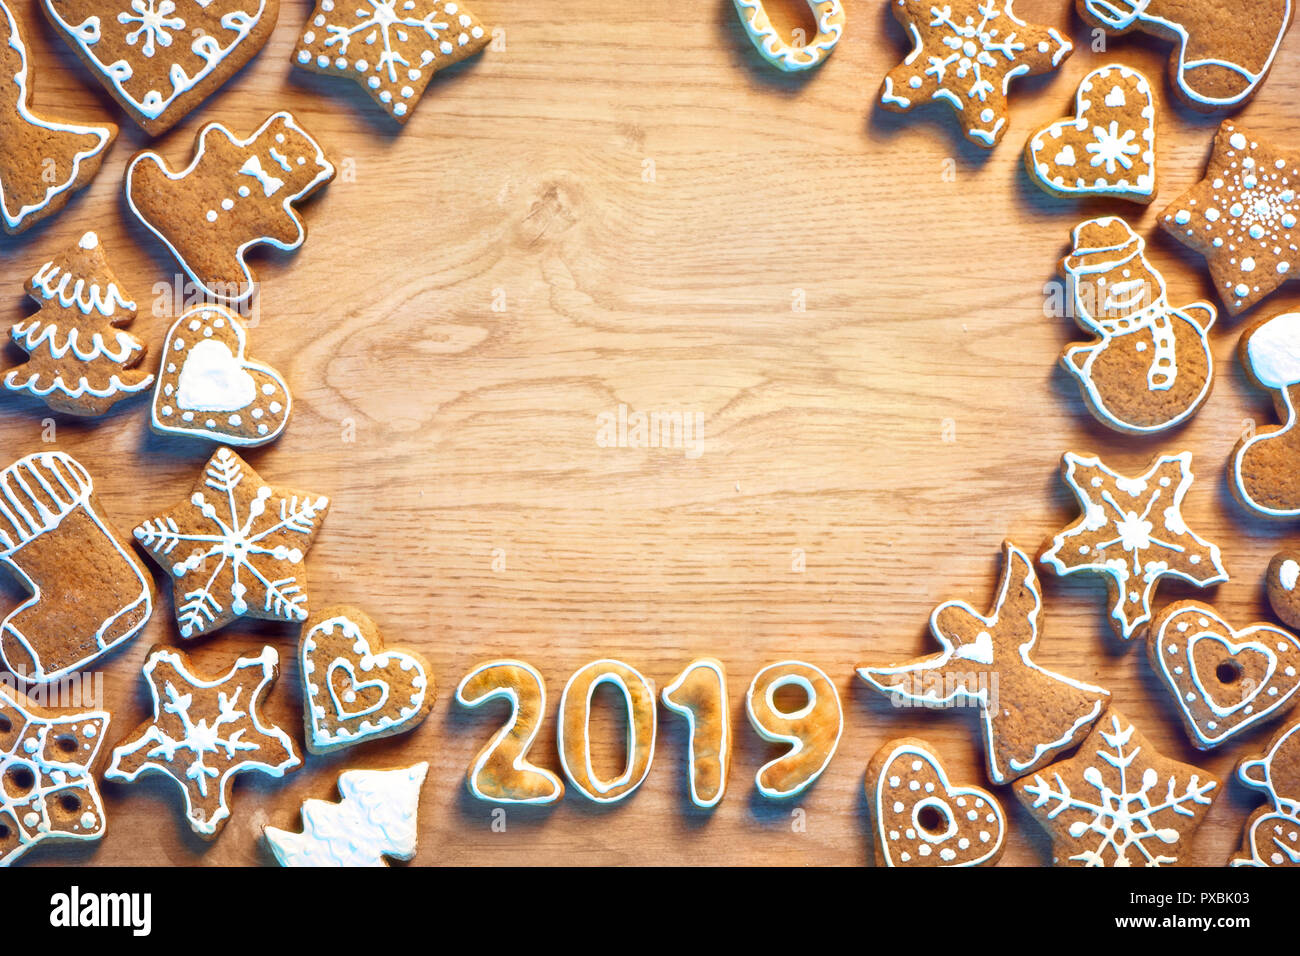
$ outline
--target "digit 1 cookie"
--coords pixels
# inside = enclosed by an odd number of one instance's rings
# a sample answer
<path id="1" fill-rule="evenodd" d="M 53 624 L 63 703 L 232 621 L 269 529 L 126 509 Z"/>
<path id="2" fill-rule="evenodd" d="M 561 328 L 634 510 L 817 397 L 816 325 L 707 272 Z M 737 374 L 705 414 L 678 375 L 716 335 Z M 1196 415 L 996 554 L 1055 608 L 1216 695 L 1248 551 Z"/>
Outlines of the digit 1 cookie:
<path id="1" fill-rule="evenodd" d="M 836 687 L 822 670 L 805 662 L 787 660 L 768 665 L 756 674 L 746 694 L 746 709 L 751 725 L 764 740 L 791 745 L 787 752 L 761 766 L 755 776 L 756 787 L 763 796 L 775 799 L 789 798 L 801 793 L 821 775 L 835 754 L 843 727 L 842 709 Z M 797 687 L 805 695 L 802 704 L 789 711 L 776 702 L 776 692 L 787 686 Z"/>
<path id="2" fill-rule="evenodd" d="M 1228 580 L 1218 546 L 1199 537 L 1187 527 L 1181 513 L 1182 502 L 1193 480 L 1190 452 L 1157 456 L 1142 475 L 1133 478 L 1118 473 L 1096 458 L 1069 453 L 1063 456 L 1063 478 L 1083 510 L 1079 518 L 1047 542 L 1041 560 L 1059 574 L 1090 573 L 1105 576 L 1111 608 L 1109 620 L 1116 636 L 1129 641 L 1151 617 L 1151 598 L 1159 580 L 1167 575 L 1204 588 Z"/>
<path id="3" fill-rule="evenodd" d="M 336 171 L 319 145 L 286 110 L 269 116 L 251 136 L 241 139 L 220 123 L 211 123 L 200 130 L 193 159 L 186 168 L 174 173 L 159 154 L 147 151 L 136 154 L 127 166 L 125 188 L 127 203 L 134 215 L 166 244 L 186 272 L 208 297 L 231 303 L 247 302 L 255 290 L 255 279 L 245 260 L 248 249 L 267 244 L 284 251 L 298 249 L 307 234 L 294 206 L 332 179 Z"/>
<path id="4" fill-rule="evenodd" d="M 7 390 L 40 398 L 54 411 L 84 416 L 101 415 L 118 402 L 148 388 L 155 377 L 139 367 L 148 349 L 140 338 L 119 328 L 136 317 L 136 305 L 123 294 L 95 232 L 86 232 L 77 245 L 44 263 L 26 284 L 28 295 L 40 305 L 40 312 L 12 326 L 11 337 L 29 356 L 27 361 L 8 370 L 3 381 Z"/>
<path id="5" fill-rule="evenodd" d="M 1167 233 L 1204 256 L 1214 283 L 1231 314 L 1238 314 L 1261 300 L 1282 285 L 1300 262 L 1300 234 L 1295 229 L 1300 211 L 1296 190 L 1300 177 L 1300 155 L 1279 150 L 1225 121 L 1216 134 L 1212 153 L 1203 179 L 1171 204 L 1161 216 L 1161 226 Z"/>
<path id="6" fill-rule="evenodd" d="M 217 304 L 205 304 L 186 311 L 171 327 L 164 344 L 160 371 L 152 403 L 151 426 L 159 434 L 198 437 L 239 446 L 258 446 L 278 438 L 287 422 L 292 403 L 287 384 L 273 367 L 246 357 L 246 328 L 235 313 Z"/>
<path id="7" fill-rule="evenodd" d="M 1109 691 L 1043 668 L 1030 658 L 1037 644 L 1042 603 L 1037 577 L 1029 557 L 1012 543 L 1003 542 L 1003 567 L 994 605 L 986 616 L 964 601 L 951 601 L 940 605 L 931 613 L 930 628 L 943 650 L 899 665 L 858 669 L 859 676 L 875 689 L 889 695 L 897 703 L 931 706 L 973 702 L 980 705 L 989 778 L 1000 785 L 1036 770 L 1079 741 L 1103 712 Z"/>
<path id="8" fill-rule="evenodd" d="M 1245 785 L 1263 791 L 1270 801 L 1253 812 L 1245 825 L 1240 855 L 1229 862 L 1233 866 L 1300 866 L 1300 721 L 1285 727 L 1274 736 L 1262 756 L 1243 759 L 1237 766 L 1237 776 Z"/>
<path id="9" fill-rule="evenodd" d="M 1101 197 L 1124 199 L 1143 204 L 1153 201 L 1156 192 L 1155 109 L 1149 80 L 1136 71 L 1117 63 L 1098 68 L 1084 77 L 1077 90 L 1075 116 L 1048 125 L 1031 136 L 1025 144 L 1024 163 L 1032 181 L 1047 192 L 1064 198 Z"/>
<path id="10" fill-rule="evenodd" d="M 110 722 L 110 714 L 102 711 L 79 712 L 41 707 L 11 687 L 0 684 L 0 811 L 0 866 L 9 866 L 41 842 L 99 840 L 106 831 L 106 819 L 92 770 Z"/>
<path id="11" fill-rule="evenodd" d="M 1072 44 L 1056 29 L 1023 22 L 1013 13 L 1013 0 L 958 0 L 938 6 L 928 0 L 892 0 L 891 7 L 896 20 L 907 30 L 915 46 L 900 65 L 894 68 L 883 81 L 879 100 L 884 108 L 897 112 L 907 111 L 919 103 L 944 101 L 959 115 L 965 138 L 982 147 L 993 148 L 1005 134 L 1008 119 L 1007 92 L 1013 79 L 1021 76 L 1043 74 L 1056 68 L 1072 52 Z"/>
<path id="12" fill-rule="evenodd" d="M 868 802 L 875 825 L 873 845 L 876 865 L 888 867 L 965 867 L 995 864 L 1003 852 L 1007 824 L 1002 806 L 994 796 L 980 787 L 952 785 L 937 754 L 926 742 L 913 738 L 902 738 L 888 742 L 873 757 L 867 769 L 865 784 Z"/>
<path id="13" fill-rule="evenodd" d="M 1090 412 L 1106 426 L 1130 434 L 1152 434 L 1188 420 L 1210 395 L 1213 378 L 1213 361 L 1206 334 L 1216 319 L 1215 309 L 1204 301 L 1176 307 L 1169 304 L 1163 277 L 1145 257 L 1145 241 L 1120 217 L 1103 217 L 1082 222 L 1073 228 L 1071 253 L 1061 262 L 1060 272 L 1073 288 L 1074 317 L 1079 326 L 1096 337 L 1093 341 L 1068 345 L 1059 358 L 1063 368 L 1076 378 Z"/>
<path id="14" fill-rule="evenodd" d="M 842 36 L 845 20 L 845 12 L 839 0 L 806 0 L 815 20 L 818 32 L 806 44 L 794 45 L 787 41 L 772 23 L 762 0 L 734 0 L 734 4 L 745 32 L 760 55 L 770 64 L 785 72 L 805 71 L 818 66 L 830 55 Z"/>
<path id="15" fill-rule="evenodd" d="M 147 773 L 159 773 L 171 778 L 184 794 L 186 819 L 195 833 L 207 840 L 216 839 L 230 815 L 229 798 L 235 776 L 254 771 L 279 778 L 302 764 L 287 733 L 264 719 L 259 709 L 278 676 L 278 653 L 268 645 L 255 657 L 240 657 L 226 674 L 212 679 L 196 673 L 188 656 L 176 649 L 159 646 L 152 649 L 142 671 L 152 697 L 153 715 L 115 748 L 105 779 L 130 783 Z"/>
<path id="16" fill-rule="evenodd" d="M 1293 15 L 1291 0 L 1260 0 L 1245 8 L 1212 0 L 1075 0 L 1080 16 L 1089 24 L 1119 35 L 1135 31 L 1174 41 L 1169 61 L 1169 72 L 1181 99 L 1193 108 L 1205 112 L 1238 107 L 1253 94 L 1266 75 Z"/>
<path id="17" fill-rule="evenodd" d="M 725 670 L 721 662 L 713 658 L 701 658 L 689 664 L 663 691 L 662 698 L 665 707 L 685 718 L 688 726 L 688 785 L 692 803 L 704 809 L 715 807 L 724 795 L 731 762 L 731 730 Z"/>
<path id="18" fill-rule="evenodd" d="M 298 650 L 305 693 L 304 720 L 308 751 L 319 754 L 331 752 L 361 742 L 408 732 L 425 719 L 435 700 L 428 662 L 411 651 L 385 650 L 377 627 L 369 617 L 355 608 L 340 606 L 319 610 L 307 622 Z"/>
<path id="19" fill-rule="evenodd" d="M 94 494 L 94 483 L 85 468 L 65 452 L 51 451 L 26 456 L 0 472 L 0 561 L 10 567 L 32 595 L 6 616 L 0 627 L 0 654 L 8 668 L 28 682 L 51 682 L 87 665 L 135 636 L 150 618 L 154 600 L 153 580 L 122 535 L 108 522 Z"/>
<path id="20" fill-rule="evenodd" d="M 0 110 L 0 140 L 5 144 L 0 153 L 0 212 L 5 232 L 15 235 L 61 210 L 74 192 L 87 185 L 94 177 L 118 131 L 114 124 L 82 125 L 35 113 L 30 106 L 32 79 L 29 72 L 27 50 L 16 19 L 7 2 L 0 0 L 1 28 L 7 31 L 7 42 L 0 44 L 0 96 L 5 105 Z"/>
<path id="21" fill-rule="evenodd" d="M 1300 313 L 1285 313 L 1258 322 L 1242 332 L 1238 349 L 1241 363 L 1251 381 L 1258 387 L 1272 391 L 1274 407 L 1283 424 L 1263 426 L 1238 442 L 1229 466 L 1230 485 L 1238 502 L 1256 513 L 1269 518 L 1292 518 L 1300 515 L 1300 437 L 1296 427 L 1296 403 L 1300 398 Z"/>
<path id="22" fill-rule="evenodd" d="M 182 638 L 211 633 L 242 616 L 303 623 L 308 617 L 308 595 L 304 560 L 329 507 L 328 497 L 273 488 L 230 449 L 222 447 L 212 456 L 185 502 L 163 515 L 147 520 L 134 529 L 134 536 L 172 580 L 175 616 Z"/>
<path id="23" fill-rule="evenodd" d="M 312 799 L 305 802 L 301 810 L 303 832 L 295 833 L 272 827 L 264 827 L 263 834 L 277 861 L 282 867 L 387 867 L 386 857 L 409 861 L 416 854 L 419 792 L 428 771 L 428 762 L 420 762 L 410 767 L 391 770 L 346 770 L 338 776 L 337 789 L 343 800 L 335 803 Z"/>
<path id="24" fill-rule="evenodd" d="M 575 788 L 591 801 L 611 803 L 624 799 L 637 789 L 648 775 L 654 753 L 657 724 L 656 695 L 652 684 L 636 670 L 618 660 L 602 659 L 590 663 L 576 671 L 566 684 L 559 705 L 558 749 L 564 772 Z M 592 700 L 597 687 L 608 683 L 620 691 L 624 701 L 627 726 L 626 759 L 623 772 L 612 780 L 602 779 L 592 770 L 589 729 Z"/>
<path id="25" fill-rule="evenodd" d="M 278 0 L 113 0 L 43 0 L 44 13 L 95 77 L 143 129 L 154 137 L 171 128 L 234 74 L 259 51 L 272 33 L 278 14 Z"/>
<path id="26" fill-rule="evenodd" d="M 405 123 L 435 73 L 481 52 L 492 40 L 484 26 L 460 0 L 365 0 L 354 4 L 341 0 L 318 0 L 299 38 L 294 60 L 300 67 L 318 73 L 350 78 L 362 86 L 376 103 L 400 123 Z"/>
<path id="27" fill-rule="evenodd" d="M 1164 607 L 1152 621 L 1147 647 L 1152 666 L 1174 698 L 1183 725 L 1195 747 L 1209 751 L 1256 724 L 1277 717 L 1289 707 L 1300 684 L 1300 641 L 1290 633 L 1269 623 L 1254 624 L 1238 630 L 1227 623 L 1214 608 L 1196 601 L 1180 601 Z"/>

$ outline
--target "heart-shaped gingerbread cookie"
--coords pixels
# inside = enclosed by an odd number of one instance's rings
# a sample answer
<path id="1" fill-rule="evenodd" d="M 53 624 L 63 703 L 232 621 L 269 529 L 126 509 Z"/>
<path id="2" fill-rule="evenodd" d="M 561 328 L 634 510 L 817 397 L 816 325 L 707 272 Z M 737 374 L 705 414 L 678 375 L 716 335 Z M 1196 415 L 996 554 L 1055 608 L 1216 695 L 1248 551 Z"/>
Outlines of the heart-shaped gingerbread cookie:
<path id="1" fill-rule="evenodd" d="M 185 312 L 170 329 L 165 343 L 153 401 L 151 426 L 159 433 L 202 437 L 228 445 L 257 446 L 274 440 L 285 429 L 292 400 L 287 385 L 276 369 L 246 357 L 246 330 L 237 315 L 220 305 L 206 304 Z"/>
<path id="2" fill-rule="evenodd" d="M 1026 144 L 1024 158 L 1027 171 L 1036 184 L 1052 194 L 1065 197 L 1100 196 L 1125 199 L 1144 204 L 1151 202 L 1156 193 L 1155 111 L 1151 85 L 1141 73 L 1116 63 L 1095 70 L 1083 78 L 1076 94 L 1076 116 L 1054 122 L 1031 136 Z"/>
<path id="3" fill-rule="evenodd" d="M 1300 685 L 1300 640 L 1282 628 L 1262 623 L 1235 630 L 1210 606 L 1194 601 L 1181 601 L 1164 608 L 1152 622 L 1147 646 L 1153 667 L 1176 699 L 1180 716 L 1195 746 L 1206 751 L 1248 727 L 1284 712 Z"/>
<path id="4" fill-rule="evenodd" d="M 308 749 L 314 753 L 326 753 L 363 741 L 408 732 L 424 719 L 435 700 L 429 665 L 418 655 L 409 651 L 385 650 L 376 625 L 363 613 L 352 607 L 330 607 L 318 612 L 306 623 L 298 652 L 305 693 L 304 721 Z"/>
<path id="5" fill-rule="evenodd" d="M 978 787 L 951 785 L 938 757 L 928 744 L 911 737 L 888 742 L 872 759 L 866 777 L 867 794 L 875 822 L 875 853 L 877 865 L 897 867 L 951 867 L 995 864 L 1003 850 L 1006 827 L 1004 809 L 990 793 Z"/>

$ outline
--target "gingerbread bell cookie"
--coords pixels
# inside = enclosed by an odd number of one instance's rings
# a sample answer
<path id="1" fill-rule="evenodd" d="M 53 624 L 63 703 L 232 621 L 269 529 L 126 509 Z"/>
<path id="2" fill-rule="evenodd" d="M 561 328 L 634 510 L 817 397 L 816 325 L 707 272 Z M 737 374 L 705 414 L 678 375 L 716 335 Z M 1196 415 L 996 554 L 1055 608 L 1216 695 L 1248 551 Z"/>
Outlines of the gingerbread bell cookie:
<path id="1" fill-rule="evenodd" d="M 995 864 L 1003 852 L 1007 827 L 1004 810 L 995 796 L 978 786 L 952 784 L 936 752 L 928 743 L 912 737 L 889 741 L 873 757 L 866 772 L 865 787 L 872 820 L 875 864 L 888 867 L 966 867 Z"/>
<path id="2" fill-rule="evenodd" d="M 989 776 L 994 783 L 1003 784 L 1036 770 L 1082 739 L 1105 708 L 1109 691 L 1041 667 L 1031 659 L 1039 638 L 1042 607 L 1040 587 L 1030 557 L 1012 543 L 1003 542 L 1003 568 L 994 604 L 987 615 L 961 600 L 941 604 L 931 613 L 930 628 L 943 650 L 900 665 L 858 668 L 858 675 L 875 689 L 892 697 L 895 702 L 921 706 L 973 703 L 980 706 Z"/>
<path id="3" fill-rule="evenodd" d="M 1269 743 L 1262 756 L 1243 759 L 1237 766 L 1237 775 L 1241 782 L 1264 793 L 1269 801 L 1251 814 L 1245 825 L 1240 853 L 1229 862 L 1231 866 L 1284 867 L 1300 865 L 1300 722 L 1294 722 L 1280 730 Z"/>
<path id="4" fill-rule="evenodd" d="M 938 6 L 928 0 L 892 0 L 891 7 L 896 20 L 907 30 L 914 43 L 911 53 L 884 78 L 879 99 L 884 108 L 897 112 L 907 111 L 919 104 L 942 100 L 958 114 L 965 137 L 981 147 L 993 148 L 1005 133 L 1008 120 L 1007 91 L 1014 78 L 1053 71 L 1072 52 L 1072 44 L 1055 28 L 1026 23 L 1013 13 L 1013 0 L 958 0 Z"/>
<path id="5" fill-rule="evenodd" d="M 0 221 L 7 233 L 17 234 L 61 210 L 75 192 L 88 184 L 96 175 L 119 129 L 114 124 L 88 125 L 75 123 L 36 113 L 31 106 L 32 81 L 27 48 L 13 11 L 5 0 L 0 0 L 0 31 L 6 31 L 6 42 L 0 43 L 0 115 Z"/>
<path id="6" fill-rule="evenodd" d="M 243 140 L 220 123 L 210 123 L 199 131 L 194 157 L 186 168 L 174 173 L 163 158 L 150 150 L 136 154 L 127 166 L 125 187 L 127 202 L 133 214 L 167 245 L 186 272 L 208 297 L 231 303 L 243 303 L 253 295 L 256 280 L 245 259 L 249 249 L 265 244 L 286 251 L 301 247 L 307 233 L 294 205 L 334 178 L 335 170 L 320 146 L 286 110 L 271 114 L 255 132 Z"/>
<path id="7" fill-rule="evenodd" d="M 1229 466 L 1230 487 L 1239 502 L 1261 516 L 1282 519 L 1300 516 L 1300 447 L 1300 431 L 1296 427 L 1296 410 L 1300 395 L 1300 313 L 1285 313 L 1258 322 L 1242 332 L 1238 351 L 1242 365 L 1251 381 L 1258 387 L 1270 391 L 1281 425 L 1269 425 L 1259 428 L 1238 442 Z"/>
<path id="8" fill-rule="evenodd" d="M 210 634 L 240 617 L 302 622 L 308 619 L 308 598 L 305 559 L 329 507 L 328 497 L 271 487 L 231 449 L 222 447 L 210 458 L 187 501 L 167 513 L 145 521 L 134 530 L 134 536 L 172 580 L 175 616 L 182 638 Z"/>
<path id="9" fill-rule="evenodd" d="M 1213 0 L 1076 0 L 1077 11 L 1087 24 L 1121 35 L 1135 31 L 1174 41 L 1169 60 L 1169 76 L 1182 100 L 1192 107 L 1205 112 L 1238 107 L 1254 93 L 1269 70 L 1280 43 L 1292 20 L 1292 0 L 1256 0 L 1248 8 Z"/>
<path id="10" fill-rule="evenodd" d="M 838 692 L 827 674 L 815 665 L 789 659 L 766 666 L 755 675 L 746 694 L 746 712 L 755 731 L 766 741 L 789 745 L 789 749 L 761 766 L 755 774 L 755 784 L 759 793 L 770 799 L 786 799 L 799 795 L 818 779 L 835 755 L 843 729 L 843 714 Z M 803 696 L 790 709 L 777 700 L 775 695 L 785 687 L 794 687 Z"/>
<path id="11" fill-rule="evenodd" d="M 1073 289 L 1073 315 L 1080 328 L 1096 337 L 1091 342 L 1067 345 L 1060 357 L 1061 366 L 1077 380 L 1084 400 L 1093 416 L 1113 430 L 1131 434 L 1151 434 L 1188 421 L 1209 396 L 1213 380 L 1213 362 L 1207 334 L 1218 313 L 1204 301 L 1175 307 L 1169 303 L 1163 276 L 1145 257 L 1145 241 L 1120 217 L 1103 217 L 1082 222 L 1073 228 L 1071 252 L 1061 262 L 1060 271 Z"/>
<path id="12" fill-rule="evenodd" d="M 1111 708 L 1072 758 L 1053 764 L 1016 784 L 1016 795 L 1051 835 L 1054 866 L 1156 866 L 1184 864 L 1194 834 L 1216 796 L 1219 780 L 1211 774 L 1159 754 L 1139 731 L 1120 713 Z"/>
<path id="13" fill-rule="evenodd" d="M 1202 180 L 1172 203 L 1161 216 L 1161 225 L 1170 235 L 1204 256 L 1215 286 L 1232 315 L 1244 311 L 1279 288 L 1300 264 L 1300 232 L 1296 228 L 1300 205 L 1296 190 L 1300 181 L 1300 153 L 1280 150 L 1226 121 L 1216 134 L 1212 153 Z"/>
<path id="14" fill-rule="evenodd" d="M 95 232 L 86 232 L 77 245 L 46 261 L 26 284 L 29 296 L 41 306 L 37 313 L 11 327 L 11 337 L 30 357 L 23 363 L 6 371 L 3 381 L 5 389 L 39 398 L 55 411 L 82 416 L 102 415 L 118 402 L 148 389 L 155 377 L 140 367 L 148 349 L 140 338 L 121 328 L 136 317 L 136 305 L 121 290 Z"/>
<path id="15" fill-rule="evenodd" d="M 318 0 L 299 38 L 293 61 L 300 67 L 317 73 L 349 78 L 362 86 L 376 103 L 400 123 L 405 123 L 435 73 L 481 52 L 492 39 L 487 30 L 461 0 L 364 0 L 360 3 L 348 3 L 341 0 Z"/>
<path id="16" fill-rule="evenodd" d="M 1157 456 L 1142 474 L 1134 478 L 1116 472 L 1097 458 L 1069 453 L 1063 456 L 1062 476 L 1083 510 L 1081 516 L 1048 542 L 1040 559 L 1060 575 L 1091 573 L 1105 577 L 1111 606 L 1109 621 L 1117 637 L 1131 640 L 1151 618 L 1151 597 L 1160 578 L 1169 576 L 1204 588 L 1228 580 L 1218 546 L 1199 537 L 1187 527 L 1181 512 L 1182 502 L 1193 481 L 1190 452 Z"/>
<path id="17" fill-rule="evenodd" d="M 254 771 L 279 778 L 302 764 L 288 735 L 281 728 L 265 720 L 260 708 L 278 675 L 278 653 L 266 646 L 257 657 L 240 657 L 226 674 L 211 678 L 197 673 L 187 655 L 177 649 L 158 646 L 152 650 L 142 670 L 152 696 L 153 716 L 115 747 L 105 779 L 131 783 L 144 774 L 161 774 L 171 778 L 183 792 L 186 819 L 195 833 L 207 840 L 216 839 L 231 813 L 229 802 L 235 776 Z"/>
<path id="18" fill-rule="evenodd" d="M 251 59 L 269 38 L 278 16 L 278 0 L 111 0 L 41 0 L 45 14 L 95 77 L 144 130 L 155 137 L 172 127 Z"/>
<path id="19" fill-rule="evenodd" d="M 768 63 L 785 72 L 794 72 L 812 69 L 821 64 L 832 52 L 842 36 L 845 22 L 845 12 L 840 0 L 806 0 L 816 25 L 816 34 L 804 43 L 793 43 L 772 23 L 763 0 L 733 0 L 736 10 L 746 34 L 758 52 Z"/>
<path id="20" fill-rule="evenodd" d="M 1096 69 L 1083 78 L 1077 90 L 1075 116 L 1050 124 L 1031 136 L 1025 146 L 1024 163 L 1032 181 L 1047 192 L 1066 198 L 1099 197 L 1122 199 L 1144 204 L 1151 202 L 1156 192 L 1156 113 L 1149 80 L 1135 70 L 1117 63 Z"/>

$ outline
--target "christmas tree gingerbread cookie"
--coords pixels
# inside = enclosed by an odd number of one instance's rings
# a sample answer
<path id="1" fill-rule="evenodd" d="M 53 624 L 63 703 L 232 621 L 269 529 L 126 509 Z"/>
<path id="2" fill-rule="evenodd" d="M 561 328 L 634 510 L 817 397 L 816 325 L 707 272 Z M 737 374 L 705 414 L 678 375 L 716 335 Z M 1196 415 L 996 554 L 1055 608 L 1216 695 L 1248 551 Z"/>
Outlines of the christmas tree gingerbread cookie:
<path id="1" fill-rule="evenodd" d="M 1279 867 L 1300 865 L 1300 720 L 1282 728 L 1272 739 L 1261 756 L 1242 759 L 1237 766 L 1237 777 L 1245 785 L 1263 792 L 1270 801 L 1251 813 L 1245 826 L 1240 854 L 1230 861 L 1231 866 Z"/>
<path id="2" fill-rule="evenodd" d="M 923 103 L 945 101 L 959 116 L 965 138 L 986 149 L 995 146 L 1005 133 L 1008 120 L 1007 91 L 1016 77 L 1046 73 L 1056 68 L 1072 52 L 1072 44 L 1055 28 L 1026 23 L 1013 13 L 1013 0 L 959 0 L 939 6 L 929 0 L 890 0 L 894 17 L 907 30 L 915 46 L 900 65 L 894 68 L 883 81 L 879 100 L 884 108 L 901 113 Z"/>
<path id="3" fill-rule="evenodd" d="M 805 43 L 791 43 L 771 21 L 763 0 L 734 0 L 734 4 L 745 32 L 761 56 L 770 64 L 785 72 L 803 71 L 818 67 L 831 53 L 844 33 L 845 13 L 840 0 L 807 0 L 817 28 L 815 35 Z"/>
<path id="4" fill-rule="evenodd" d="M 985 616 L 963 600 L 941 603 L 931 614 L 930 628 L 943 650 L 896 666 L 858 668 L 858 675 L 872 687 L 899 702 L 922 706 L 974 703 L 980 705 L 989 777 L 995 784 L 1003 784 L 1032 772 L 1081 740 L 1101 714 L 1110 695 L 1104 689 L 1041 667 L 1030 658 L 1039 640 L 1042 599 L 1037 577 L 1029 557 L 1011 542 L 1003 542 L 1003 570 L 992 610 Z"/>
<path id="5" fill-rule="evenodd" d="M 0 0 L 0 30 L 7 34 L 0 44 L 0 144 L 0 223 L 8 234 L 17 234 L 63 209 L 73 193 L 88 185 L 98 171 L 119 129 L 113 124 L 89 125 L 75 123 L 36 113 L 30 103 L 32 84 L 27 48 L 13 11 L 5 0 Z"/>
<path id="6" fill-rule="evenodd" d="M 479 53 L 492 39 L 487 30 L 461 0 L 362 0 L 351 4 L 341 0 L 318 0 L 298 40 L 293 61 L 305 70 L 353 79 L 393 118 L 404 125 L 434 74 Z"/>
<path id="7" fill-rule="evenodd" d="M 147 151 L 136 154 L 127 167 L 125 188 L 128 205 L 134 215 L 167 245 L 183 268 L 208 297 L 230 303 L 245 303 L 255 292 L 255 279 L 245 259 L 248 249 L 267 244 L 284 251 L 301 247 L 307 232 L 294 206 L 332 179 L 336 171 L 317 142 L 286 111 L 273 113 L 251 136 L 241 139 L 218 122 L 201 128 L 191 164 L 174 173 L 159 154 Z"/>
<path id="8" fill-rule="evenodd" d="M 1262 426 L 1238 442 L 1229 466 L 1230 487 L 1238 501 L 1253 512 L 1266 518 L 1287 519 L 1300 516 L 1300 432 L 1296 425 L 1297 403 L 1300 399 L 1300 313 L 1284 313 L 1255 323 L 1242 332 L 1238 351 L 1242 365 L 1250 380 L 1258 387 L 1271 392 L 1274 406 L 1282 424 Z"/>
<path id="9" fill-rule="evenodd" d="M 40 306 L 40 312 L 12 326 L 11 337 L 29 356 L 27 361 L 7 371 L 3 380 L 5 389 L 38 397 L 55 411 L 82 416 L 102 415 L 118 402 L 148 389 L 155 377 L 140 367 L 147 350 L 143 340 L 121 328 L 135 317 L 137 305 L 123 294 L 95 233 L 87 231 L 76 246 L 45 262 L 27 283 L 27 292 Z"/>

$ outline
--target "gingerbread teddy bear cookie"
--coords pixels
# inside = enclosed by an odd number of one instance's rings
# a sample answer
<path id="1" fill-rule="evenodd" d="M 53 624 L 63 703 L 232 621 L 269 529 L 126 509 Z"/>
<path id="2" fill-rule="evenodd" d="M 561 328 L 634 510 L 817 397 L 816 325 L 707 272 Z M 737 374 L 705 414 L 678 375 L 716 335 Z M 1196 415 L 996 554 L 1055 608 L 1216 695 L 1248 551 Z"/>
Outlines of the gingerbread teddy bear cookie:
<path id="1" fill-rule="evenodd" d="M 1276 733 L 1262 756 L 1244 759 L 1237 765 L 1237 775 L 1241 782 L 1264 793 L 1270 801 L 1251 813 L 1244 828 L 1241 854 L 1230 861 L 1231 866 L 1283 867 L 1300 865 L 1300 722 L 1293 722 Z"/>

